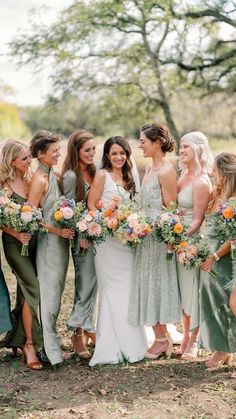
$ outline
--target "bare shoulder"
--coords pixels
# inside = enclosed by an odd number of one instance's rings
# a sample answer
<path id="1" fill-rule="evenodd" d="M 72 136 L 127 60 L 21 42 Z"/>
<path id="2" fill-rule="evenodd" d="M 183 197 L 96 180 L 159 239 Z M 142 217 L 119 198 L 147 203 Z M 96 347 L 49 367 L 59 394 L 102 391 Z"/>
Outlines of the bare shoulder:
<path id="1" fill-rule="evenodd" d="M 105 170 L 103 169 L 99 169 L 101 170 L 98 170 L 95 176 L 95 177 L 98 181 L 101 180 L 99 181 L 104 181 L 105 179 Z"/>
<path id="2" fill-rule="evenodd" d="M 198 176 L 194 178 L 193 183 L 193 187 L 195 191 L 209 191 L 211 187 L 210 182 L 210 180 L 206 178 L 208 177 L 202 176 Z"/>
<path id="3" fill-rule="evenodd" d="M 46 186 L 48 182 L 48 175 L 40 170 L 36 170 L 32 177 L 31 182 L 31 187 L 32 185 L 36 185 L 41 188 L 40 189 Z"/>
<path id="4" fill-rule="evenodd" d="M 174 168 L 173 164 L 168 161 L 166 161 L 164 165 L 160 168 L 159 174 L 161 178 L 171 177 L 172 178 L 177 178 L 177 175 L 175 167 Z"/>

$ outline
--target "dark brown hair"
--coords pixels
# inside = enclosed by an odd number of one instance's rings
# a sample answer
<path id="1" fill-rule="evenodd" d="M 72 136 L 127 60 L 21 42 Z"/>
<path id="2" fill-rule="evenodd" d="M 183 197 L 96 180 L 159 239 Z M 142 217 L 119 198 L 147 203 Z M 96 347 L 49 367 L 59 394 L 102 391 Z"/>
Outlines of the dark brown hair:
<path id="1" fill-rule="evenodd" d="M 61 140 L 60 136 L 43 129 L 39 129 L 35 134 L 32 139 L 30 143 L 30 151 L 33 158 L 37 158 L 39 156 L 39 152 L 44 153 L 48 150 L 49 146 L 53 143 L 56 143 Z"/>
<path id="2" fill-rule="evenodd" d="M 132 163 L 130 159 L 131 155 L 131 149 L 129 144 L 127 140 L 120 136 L 115 136 L 107 139 L 104 145 L 102 160 L 102 169 L 104 169 L 110 171 L 112 167 L 110 161 L 108 157 L 112 145 L 116 144 L 120 146 L 125 151 L 127 159 L 125 163 L 122 168 L 122 174 L 123 180 L 125 184 L 125 190 L 130 191 L 132 195 L 132 197 L 135 193 L 135 183 L 132 174 L 131 169 L 132 171 Z"/>
<path id="3" fill-rule="evenodd" d="M 71 170 L 75 173 L 77 178 L 76 199 L 78 201 L 86 201 L 85 182 L 81 172 L 80 163 L 79 152 L 83 145 L 89 140 L 93 139 L 93 135 L 88 131 L 84 129 L 77 129 L 71 134 L 69 138 L 67 150 L 67 154 L 63 166 L 62 171 L 62 175 L 69 170 Z M 93 180 L 96 172 L 96 168 L 94 164 L 90 164 L 87 168 L 87 172 Z"/>
<path id="4" fill-rule="evenodd" d="M 145 125 L 141 128 L 141 132 L 143 132 L 148 139 L 153 142 L 160 141 L 161 149 L 164 153 L 173 151 L 175 147 L 176 144 L 167 127 L 163 126 L 165 125 L 158 124 L 152 123 L 154 124 L 149 124 Z"/>

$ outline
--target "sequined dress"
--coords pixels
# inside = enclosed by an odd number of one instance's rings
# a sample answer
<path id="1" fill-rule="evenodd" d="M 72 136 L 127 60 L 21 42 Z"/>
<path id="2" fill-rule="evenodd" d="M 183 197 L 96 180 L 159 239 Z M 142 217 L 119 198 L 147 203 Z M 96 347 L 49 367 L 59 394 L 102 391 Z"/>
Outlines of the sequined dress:
<path id="1" fill-rule="evenodd" d="M 158 323 L 164 324 L 178 321 L 180 317 L 180 300 L 175 259 L 167 262 L 166 257 L 167 249 L 166 244 L 154 241 L 150 235 L 144 239 L 144 243 L 137 248 L 135 259 L 135 269 L 131 286 L 129 312 L 129 319 L 130 323 L 135 325 L 139 324 L 148 326 L 152 326 Z M 145 214 L 153 220 L 157 219 L 162 209 L 162 196 L 161 187 L 159 181 L 159 170 L 152 178 L 148 177 L 148 171 L 145 176 L 141 188 L 141 204 Z"/>

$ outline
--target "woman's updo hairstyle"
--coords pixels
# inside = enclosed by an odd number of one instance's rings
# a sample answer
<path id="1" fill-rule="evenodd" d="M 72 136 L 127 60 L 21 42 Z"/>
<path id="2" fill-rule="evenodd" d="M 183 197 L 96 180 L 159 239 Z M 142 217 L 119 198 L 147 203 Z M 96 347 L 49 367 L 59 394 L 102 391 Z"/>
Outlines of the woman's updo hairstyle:
<path id="1" fill-rule="evenodd" d="M 33 158 L 38 158 L 39 154 L 45 153 L 48 149 L 51 144 L 56 143 L 62 139 L 57 135 L 46 130 L 42 129 L 39 129 L 35 134 L 32 139 L 30 143 L 30 151 Z"/>
<path id="2" fill-rule="evenodd" d="M 163 125 L 154 123 L 153 124 L 149 124 L 145 125 L 141 128 L 141 132 L 143 132 L 148 139 L 153 142 L 159 141 L 160 143 L 161 149 L 164 153 L 168 152 L 172 152 L 175 148 L 176 143 L 174 139 L 171 135 L 167 127 Z"/>

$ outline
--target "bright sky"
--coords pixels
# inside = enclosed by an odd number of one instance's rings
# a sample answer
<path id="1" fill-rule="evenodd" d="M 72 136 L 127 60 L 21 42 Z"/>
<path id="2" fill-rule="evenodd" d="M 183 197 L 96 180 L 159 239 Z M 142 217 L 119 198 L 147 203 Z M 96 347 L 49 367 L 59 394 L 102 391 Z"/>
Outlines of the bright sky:
<path id="1" fill-rule="evenodd" d="M 7 56 L 9 49 L 7 44 L 16 36 L 19 31 L 27 29 L 28 22 L 32 11 L 46 5 L 49 9 L 45 15 L 48 21 L 53 20 L 60 10 L 72 3 L 72 0 L 0 0 L 0 37 L 1 41 L 0 48 L 0 79 L 14 88 L 15 94 L 7 99 L 19 105 L 36 105 L 43 102 L 49 90 L 49 86 L 46 75 L 39 75 L 35 76 L 33 70 L 30 66 L 26 66 L 19 68 L 12 57 Z"/>

